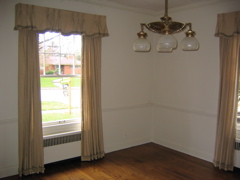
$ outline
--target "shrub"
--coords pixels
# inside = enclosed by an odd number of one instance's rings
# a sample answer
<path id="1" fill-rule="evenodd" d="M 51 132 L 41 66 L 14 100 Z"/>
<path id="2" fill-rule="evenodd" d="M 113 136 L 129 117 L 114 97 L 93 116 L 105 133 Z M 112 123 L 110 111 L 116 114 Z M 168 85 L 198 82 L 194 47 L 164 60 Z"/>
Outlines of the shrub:
<path id="1" fill-rule="evenodd" d="M 50 71 L 46 71 L 45 74 L 47 75 L 51 75 L 55 73 L 55 71 L 53 70 L 48 70 Z"/>

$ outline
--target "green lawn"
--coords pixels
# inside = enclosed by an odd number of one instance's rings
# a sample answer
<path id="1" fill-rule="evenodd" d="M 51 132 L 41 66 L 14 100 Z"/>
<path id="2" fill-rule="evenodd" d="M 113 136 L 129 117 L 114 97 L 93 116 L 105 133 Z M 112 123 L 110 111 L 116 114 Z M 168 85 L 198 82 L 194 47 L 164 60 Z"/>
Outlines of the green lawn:
<path id="1" fill-rule="evenodd" d="M 57 112 L 59 113 L 43 113 L 42 116 L 42 122 L 46 122 L 53 121 L 63 120 L 75 118 L 80 118 L 80 113 L 75 113 L 75 112 L 71 114 L 67 113 L 69 112 L 61 113 Z"/>
<path id="2" fill-rule="evenodd" d="M 42 111 L 55 110 L 64 109 L 68 109 L 69 107 L 69 105 L 59 102 L 51 101 L 44 101 L 40 102 L 42 103 Z M 74 108 L 78 108 L 76 107 L 71 107 Z"/>
<path id="3" fill-rule="evenodd" d="M 81 85 L 81 78 L 79 77 L 73 77 L 71 78 L 72 82 L 71 86 L 72 84 L 72 87 L 80 87 Z"/>
<path id="4" fill-rule="evenodd" d="M 54 121 L 59 120 L 67 119 L 78 118 L 80 117 L 80 112 L 78 111 L 79 112 L 74 112 L 70 114 L 68 113 L 70 112 L 62 112 L 44 113 L 43 111 L 42 116 L 42 122 Z M 69 107 L 68 105 L 60 102 L 46 101 L 42 101 L 42 111 L 59 110 L 64 109 L 68 109 Z M 72 109 L 76 109 L 78 107 L 72 107 Z"/>
<path id="5" fill-rule="evenodd" d="M 57 87 L 57 86 L 53 84 L 53 81 L 57 79 L 58 79 L 60 78 L 52 77 L 42 77 L 40 78 L 41 82 L 40 80 L 41 84 L 41 87 Z"/>
<path id="6" fill-rule="evenodd" d="M 56 77 L 41 77 L 41 87 L 57 87 L 57 86 L 53 84 L 53 81 L 58 79 L 62 81 L 65 81 L 69 79 L 69 78 L 61 77 L 60 78 Z M 79 77 L 72 77 L 70 78 L 71 80 L 71 86 L 74 87 L 79 87 L 81 84 L 81 78 Z"/>

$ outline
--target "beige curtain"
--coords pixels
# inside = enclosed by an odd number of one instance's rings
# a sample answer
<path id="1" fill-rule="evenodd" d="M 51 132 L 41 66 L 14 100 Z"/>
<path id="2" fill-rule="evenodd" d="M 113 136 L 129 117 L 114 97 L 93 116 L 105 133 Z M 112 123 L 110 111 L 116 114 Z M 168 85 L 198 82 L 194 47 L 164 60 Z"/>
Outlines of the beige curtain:
<path id="1" fill-rule="evenodd" d="M 19 176 L 35 173 L 44 172 L 43 151 L 42 121 L 41 114 L 40 87 L 39 71 L 38 40 L 38 35 L 35 31 L 31 31 L 19 30 L 19 52 L 18 75 L 18 119 L 19 151 Z"/>
<path id="2" fill-rule="evenodd" d="M 103 37 L 108 36 L 108 32 L 106 24 L 106 18 L 105 16 L 89 14 L 58 9 L 44 7 L 24 4 L 17 4 L 16 9 L 15 30 L 20 30 L 20 29 L 37 31 L 40 32 L 53 31 L 60 32 L 64 35 L 76 34 L 80 34 L 84 36 L 98 36 Z"/>
<path id="3" fill-rule="evenodd" d="M 38 33 L 42 32 L 51 31 L 60 32 L 65 35 L 75 34 L 79 34 L 83 35 L 84 43 L 86 42 L 86 46 L 84 47 L 83 68 L 83 80 L 86 85 L 86 89 L 83 94 L 84 99 L 83 110 L 83 127 L 82 147 L 87 147 L 83 157 L 91 157 L 82 159 L 89 160 L 97 159 L 104 156 L 102 131 L 100 87 L 101 49 L 101 38 L 108 35 L 106 23 L 106 17 L 102 16 L 49 8 L 24 4 L 17 4 L 16 9 L 15 30 L 19 30 L 19 76 L 18 80 L 19 88 L 18 92 L 19 116 L 19 176 L 35 173 L 44 172 L 43 151 L 42 124 L 40 94 L 40 80 L 38 54 Z M 85 48 L 91 48 L 90 50 Z"/>
<path id="4" fill-rule="evenodd" d="M 90 38 L 92 37 L 83 37 L 83 60 L 82 64 L 84 68 L 82 72 L 82 112 L 83 116 L 81 138 L 82 143 L 81 150 L 81 160 L 86 161 L 95 160 L 103 157 L 104 155 L 103 139 L 102 124 L 101 98 L 101 41 L 101 37 Z"/>
<path id="5" fill-rule="evenodd" d="M 220 169 L 229 170 L 233 170 L 234 166 L 234 154 L 235 132 L 237 116 L 238 98 L 238 93 L 239 63 L 240 40 L 239 36 L 240 32 L 240 12 L 233 12 L 231 13 L 219 14 L 218 19 L 215 36 L 220 37 L 220 79 L 219 103 L 218 114 L 218 119 L 216 139 L 214 161 L 214 165 Z"/>

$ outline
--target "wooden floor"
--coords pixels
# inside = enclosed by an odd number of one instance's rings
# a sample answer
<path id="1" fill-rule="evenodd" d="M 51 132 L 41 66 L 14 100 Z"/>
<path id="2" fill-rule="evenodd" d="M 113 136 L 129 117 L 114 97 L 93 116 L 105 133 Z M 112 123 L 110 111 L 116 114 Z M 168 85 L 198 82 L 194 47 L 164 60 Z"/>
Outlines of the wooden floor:
<path id="1" fill-rule="evenodd" d="M 226 172 L 213 167 L 212 163 L 207 162 L 170 149 L 161 146 L 153 143 L 146 144 L 126 149 L 106 154 L 105 158 L 92 162 L 81 162 L 80 159 L 75 159 L 49 164 L 45 166 L 46 169 L 44 174 L 38 174 L 20 178 L 22 179 L 37 180 L 80 180 L 84 179 L 89 180 L 129 180 L 235 180 L 240 179 L 240 173 L 238 169 L 233 172 Z M 3 180 L 13 180 L 20 179 L 18 176 L 12 176 L 7 178 L 3 178 Z"/>

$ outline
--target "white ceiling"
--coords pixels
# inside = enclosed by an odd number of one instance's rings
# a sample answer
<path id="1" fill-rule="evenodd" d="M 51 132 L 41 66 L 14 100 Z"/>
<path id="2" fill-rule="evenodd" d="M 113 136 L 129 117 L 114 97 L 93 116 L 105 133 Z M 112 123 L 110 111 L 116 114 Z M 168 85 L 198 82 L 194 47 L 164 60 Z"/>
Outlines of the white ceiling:
<path id="1" fill-rule="evenodd" d="M 87 3 L 95 4 L 105 6 L 130 10 L 149 14 L 155 14 L 162 13 L 165 9 L 165 0 L 77 0 Z M 230 0 L 168 0 L 168 8 L 170 12 L 173 9 L 189 8 L 206 5 L 215 4 L 217 3 L 226 1 L 231 3 Z"/>

